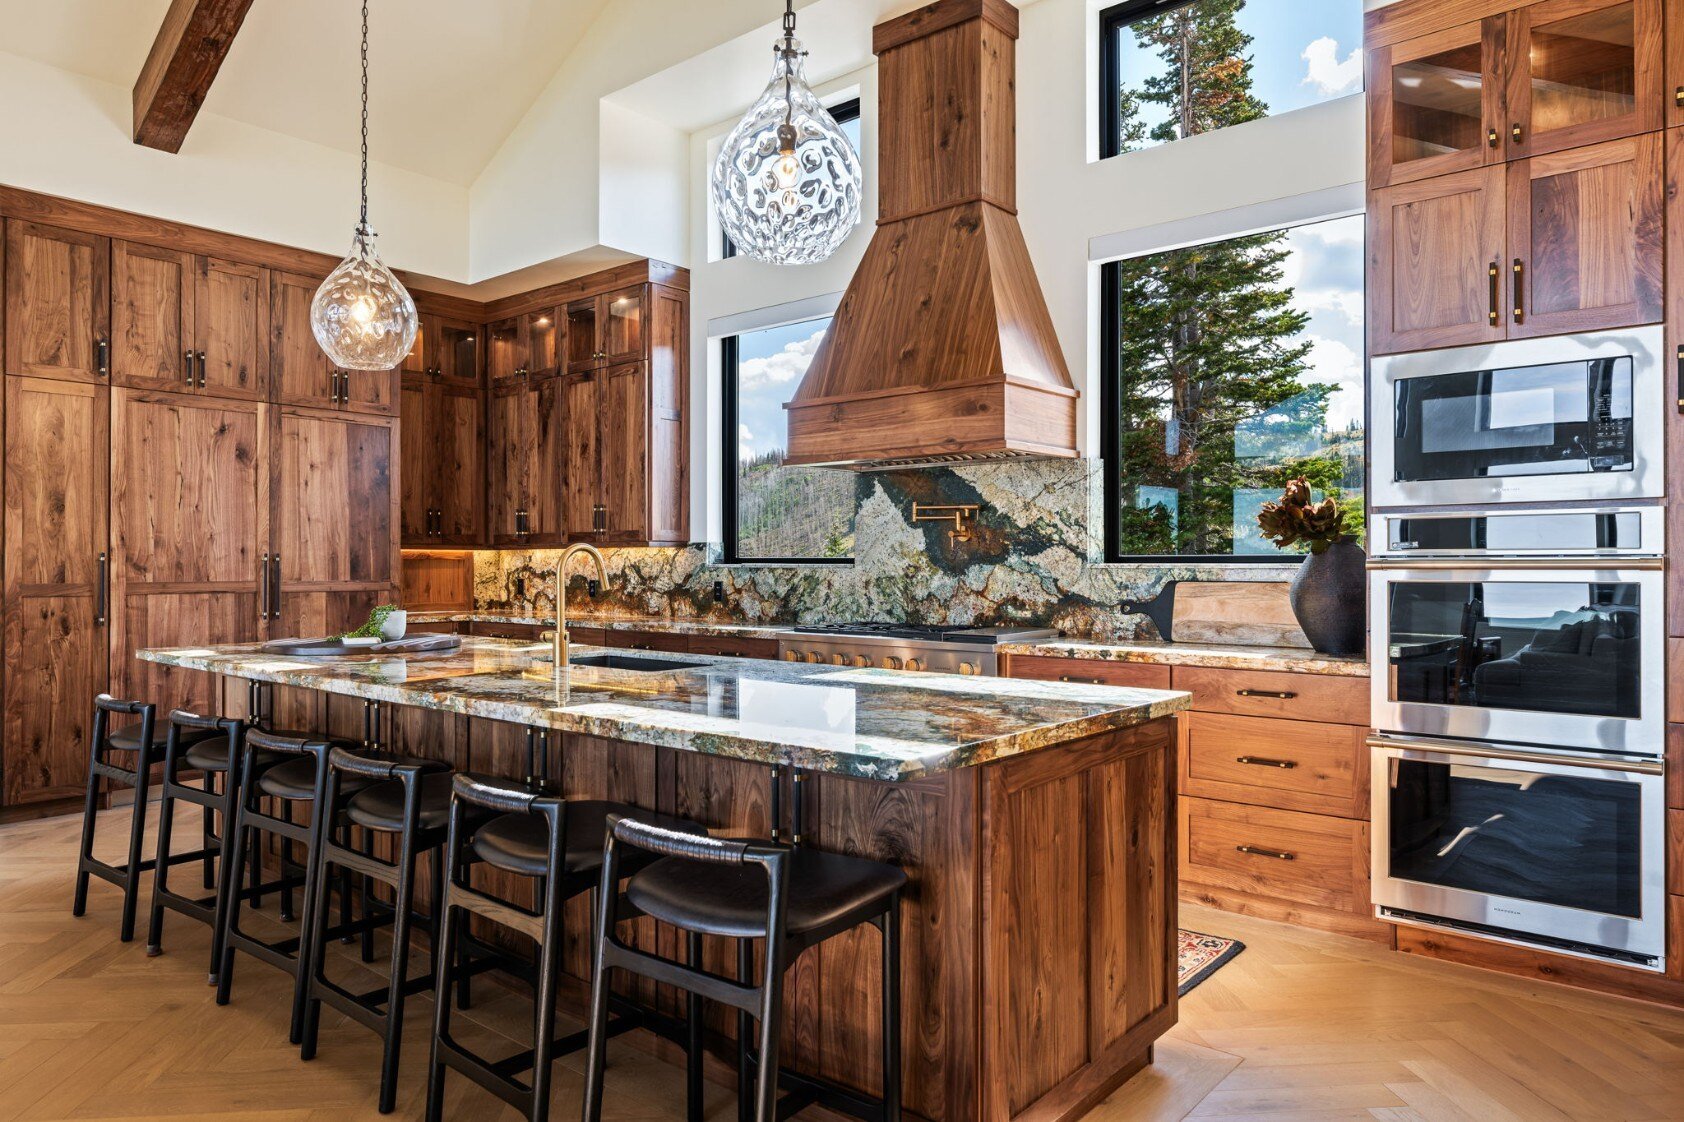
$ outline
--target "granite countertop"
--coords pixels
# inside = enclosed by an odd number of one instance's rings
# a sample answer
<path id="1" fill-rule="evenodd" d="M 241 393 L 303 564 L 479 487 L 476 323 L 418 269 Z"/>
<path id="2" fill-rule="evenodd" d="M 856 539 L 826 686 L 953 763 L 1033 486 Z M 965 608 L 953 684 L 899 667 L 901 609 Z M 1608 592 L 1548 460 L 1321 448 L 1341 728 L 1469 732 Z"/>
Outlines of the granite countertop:
<path id="1" fill-rule="evenodd" d="M 698 619 L 686 620 L 629 615 L 600 615 L 569 613 L 569 627 L 585 627 L 624 631 L 641 631 L 727 637 L 769 637 L 794 625 L 769 625 L 739 624 Z M 553 627 L 555 616 L 524 612 L 488 610 L 411 611 L 409 621 L 419 624 L 450 622 L 459 623 L 502 623 Z"/>
<path id="2" fill-rule="evenodd" d="M 1255 646 L 1233 644 L 1091 641 L 1053 639 L 999 644 L 996 650 L 1003 654 L 1250 670 L 1269 670 L 1366 678 L 1370 673 L 1366 656 L 1325 655 L 1306 648 Z"/>
<path id="3" fill-rule="evenodd" d="M 699 663 L 692 669 L 648 673 L 571 665 L 557 680 L 545 644 L 466 636 L 455 651 L 412 655 L 363 655 L 308 659 L 265 653 L 260 645 L 141 650 L 136 655 L 146 661 L 381 701 L 730 757 L 889 781 L 904 780 L 1057 745 L 1106 731 L 1128 728 L 1187 709 L 1191 696 L 1184 692 L 847 668 L 695 655 L 646 655 L 575 644 L 573 660 L 599 654 Z"/>

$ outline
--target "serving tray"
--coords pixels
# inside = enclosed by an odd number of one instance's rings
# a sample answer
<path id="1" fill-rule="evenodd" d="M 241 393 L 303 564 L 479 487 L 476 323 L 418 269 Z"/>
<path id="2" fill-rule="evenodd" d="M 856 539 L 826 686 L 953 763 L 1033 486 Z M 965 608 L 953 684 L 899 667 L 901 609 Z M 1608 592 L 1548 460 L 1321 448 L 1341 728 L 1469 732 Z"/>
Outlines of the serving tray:
<path id="1" fill-rule="evenodd" d="M 324 657 L 369 654 L 403 653 L 407 654 L 448 652 L 458 648 L 461 642 L 456 634 L 426 633 L 374 644 L 347 644 L 339 637 L 279 639 L 264 643 L 262 649 L 266 652 L 299 657 Z"/>

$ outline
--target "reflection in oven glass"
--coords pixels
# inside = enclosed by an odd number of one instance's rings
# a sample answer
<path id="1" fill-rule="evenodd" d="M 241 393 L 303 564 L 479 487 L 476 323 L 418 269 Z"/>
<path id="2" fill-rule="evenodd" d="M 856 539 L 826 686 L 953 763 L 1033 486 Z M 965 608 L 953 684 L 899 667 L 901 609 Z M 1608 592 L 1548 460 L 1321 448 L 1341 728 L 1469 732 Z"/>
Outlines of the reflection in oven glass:
<path id="1" fill-rule="evenodd" d="M 1635 583 L 1529 582 L 1397 582 L 1391 585 L 1388 653 L 1393 701 L 1492 709 L 1511 709 L 1636 719 L 1640 714 L 1639 588 Z"/>
<path id="2" fill-rule="evenodd" d="M 1390 875 L 1415 882 L 1635 918 L 1641 916 L 1640 797 L 1636 783 L 1417 761 L 1397 761 L 1391 785 Z"/>

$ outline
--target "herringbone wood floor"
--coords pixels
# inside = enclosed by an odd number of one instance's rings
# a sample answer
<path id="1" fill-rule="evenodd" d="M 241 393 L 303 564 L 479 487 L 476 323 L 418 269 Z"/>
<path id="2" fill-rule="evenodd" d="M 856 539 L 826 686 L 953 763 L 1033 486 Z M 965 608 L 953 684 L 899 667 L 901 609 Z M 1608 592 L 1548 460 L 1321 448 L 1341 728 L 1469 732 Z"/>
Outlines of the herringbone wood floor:
<path id="1" fill-rule="evenodd" d="M 1182 924 L 1243 939 L 1249 948 L 1182 1002 L 1180 1025 L 1158 1045 L 1157 1062 L 1090 1115 L 1097 1122 L 1199 1118 L 1291 1119 L 1624 1120 L 1684 1119 L 1684 1014 L 1397 955 L 1371 944 L 1188 907 Z M 87 918 L 73 921 L 68 910 L 77 820 L 61 818 L 0 826 L 0 1122 L 176 1119 L 310 1122 L 373 1119 L 378 1049 L 373 1035 L 328 1011 L 318 1058 L 306 1066 L 284 1039 L 288 986 L 280 973 L 246 958 L 238 966 L 233 1005 L 218 1009 L 205 982 L 206 932 L 197 923 L 171 916 L 162 957 L 146 958 L 143 937 L 126 946 L 116 942 L 118 893 L 96 881 Z M 623 1043 L 613 1050 L 607 1114 L 615 1120 L 681 1119 L 683 1110 L 680 1073 Z M 413 1003 L 404 1062 L 408 1086 L 395 1117 L 420 1118 L 429 999 Z M 527 1022 L 528 999 L 486 984 L 473 1017 L 485 1033 L 519 1037 Z M 512 1119 L 511 1112 L 459 1078 L 451 1079 L 448 1119 Z M 554 1118 L 577 1117 L 580 1057 L 560 1061 Z M 729 1092 L 710 1087 L 710 1119 L 735 1118 Z M 104 838 L 115 855 L 126 818 L 113 812 Z"/>

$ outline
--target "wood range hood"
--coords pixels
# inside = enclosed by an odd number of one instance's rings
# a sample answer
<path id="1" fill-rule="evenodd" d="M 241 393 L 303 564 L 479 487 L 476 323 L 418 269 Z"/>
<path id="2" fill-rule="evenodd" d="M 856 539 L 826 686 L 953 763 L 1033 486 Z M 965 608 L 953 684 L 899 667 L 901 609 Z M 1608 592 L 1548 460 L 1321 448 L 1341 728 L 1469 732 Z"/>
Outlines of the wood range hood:
<path id="1" fill-rule="evenodd" d="M 802 383 L 788 404 L 788 464 L 839 466 L 862 470 L 1026 458 L 1076 456 L 1076 394 L 1017 220 L 1015 186 L 1015 52 L 1019 11 L 1004 0 L 940 0 L 873 28 L 880 87 L 878 227 Z"/>

